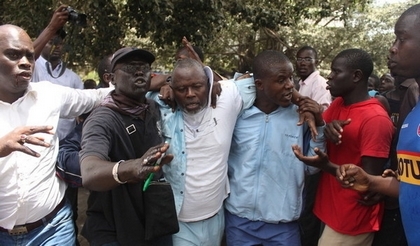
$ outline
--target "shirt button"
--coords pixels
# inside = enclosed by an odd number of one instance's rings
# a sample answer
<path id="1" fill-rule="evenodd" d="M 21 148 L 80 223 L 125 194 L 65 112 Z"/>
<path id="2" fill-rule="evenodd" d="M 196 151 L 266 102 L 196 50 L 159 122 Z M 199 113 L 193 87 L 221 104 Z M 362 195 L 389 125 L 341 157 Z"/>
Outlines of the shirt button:
<path id="1" fill-rule="evenodd" d="M 180 194 L 183 194 L 183 191 L 180 191 Z"/>
<path id="2" fill-rule="evenodd" d="M 183 129 L 180 129 L 180 132 L 183 132 Z"/>
<path id="3" fill-rule="evenodd" d="M 184 176 L 184 173 L 181 173 L 181 176 Z"/>
<path id="4" fill-rule="evenodd" d="M 183 154 L 186 152 L 182 151 L 182 155 Z"/>

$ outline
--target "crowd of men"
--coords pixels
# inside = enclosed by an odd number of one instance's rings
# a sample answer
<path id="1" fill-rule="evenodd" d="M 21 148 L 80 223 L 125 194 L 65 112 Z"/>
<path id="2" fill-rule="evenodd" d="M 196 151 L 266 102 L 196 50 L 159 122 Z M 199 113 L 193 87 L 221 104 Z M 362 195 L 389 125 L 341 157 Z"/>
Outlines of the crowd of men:
<path id="1" fill-rule="evenodd" d="M 418 102 L 420 75 L 420 3 L 409 8 L 400 16 L 395 25 L 396 38 L 389 51 L 388 62 L 390 73 L 382 76 L 378 83 L 372 82 L 373 62 L 369 54 L 362 49 L 346 49 L 337 54 L 331 64 L 331 72 L 324 78 L 317 69 L 318 57 L 316 49 L 310 46 L 302 46 L 295 55 L 296 67 L 281 51 L 263 50 L 255 57 L 252 64 L 252 75 L 235 75 L 233 79 L 227 79 L 203 64 L 204 57 L 200 49 L 183 40 L 183 45 L 175 54 L 177 62 L 170 76 L 152 76 L 152 65 L 156 57 L 149 51 L 134 47 L 124 47 L 103 58 L 98 65 L 99 85 L 86 80 L 85 89 L 79 76 L 68 68 L 62 58 L 65 33 L 62 29 L 68 19 L 64 4 L 55 11 L 50 23 L 34 42 L 21 27 L 8 24 L 0 26 L 0 134 L 0 245 L 77 245 L 77 187 L 83 186 L 90 191 L 84 225 L 80 233 L 93 245 L 115 246 L 120 245 L 239 245 L 345 245 L 420 245 L 418 200 L 419 184 L 419 107 L 414 107 Z M 172 188 L 174 213 L 178 223 L 177 230 L 151 237 L 146 192 L 150 179 L 156 184 L 166 181 Z"/>

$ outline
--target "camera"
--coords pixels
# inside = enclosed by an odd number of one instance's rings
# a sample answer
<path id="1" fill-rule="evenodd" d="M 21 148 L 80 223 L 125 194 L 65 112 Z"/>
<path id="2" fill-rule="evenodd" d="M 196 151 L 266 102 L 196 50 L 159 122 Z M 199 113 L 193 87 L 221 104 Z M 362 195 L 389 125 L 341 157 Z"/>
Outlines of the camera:
<path id="1" fill-rule="evenodd" d="M 69 6 L 66 9 L 66 10 L 69 14 L 68 17 L 68 21 L 72 23 L 82 27 L 86 27 L 87 25 L 87 15 L 82 13 L 79 13 L 75 10 Z"/>

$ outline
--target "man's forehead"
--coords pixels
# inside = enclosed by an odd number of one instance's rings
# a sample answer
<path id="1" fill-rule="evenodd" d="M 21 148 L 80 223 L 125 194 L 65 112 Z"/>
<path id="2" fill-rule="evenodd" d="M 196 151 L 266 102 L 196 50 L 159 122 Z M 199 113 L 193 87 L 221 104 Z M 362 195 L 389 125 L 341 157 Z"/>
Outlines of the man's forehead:
<path id="1" fill-rule="evenodd" d="M 34 50 L 33 43 L 28 36 L 28 38 L 20 38 L 13 35 L 9 35 L 5 34 L 6 35 L 0 35 L 0 47 L 3 49 L 10 49 L 8 48 L 15 49 L 26 49 L 32 51 Z"/>
<path id="2" fill-rule="evenodd" d="M 204 70 L 194 69 L 192 68 L 194 67 L 182 67 L 184 68 L 179 68 L 175 69 L 173 73 L 173 77 L 178 78 L 183 78 L 181 79 L 176 79 L 172 81 L 177 83 L 182 82 L 187 79 L 189 80 L 193 80 L 198 83 L 207 83 L 208 79 L 207 75 L 205 74 Z"/>
<path id="3" fill-rule="evenodd" d="M 404 15 L 399 18 L 395 26 L 395 31 L 404 31 L 410 33 L 418 32 L 418 30 L 420 26 L 420 21 L 416 18 L 418 18 L 417 15 L 413 14 L 406 14 L 408 15 Z"/>
<path id="4" fill-rule="evenodd" d="M 300 51 L 297 53 L 297 56 L 299 56 L 303 54 L 304 52 L 305 54 L 305 56 L 313 56 L 314 54 L 315 53 L 311 50 L 309 49 L 305 49 Z"/>

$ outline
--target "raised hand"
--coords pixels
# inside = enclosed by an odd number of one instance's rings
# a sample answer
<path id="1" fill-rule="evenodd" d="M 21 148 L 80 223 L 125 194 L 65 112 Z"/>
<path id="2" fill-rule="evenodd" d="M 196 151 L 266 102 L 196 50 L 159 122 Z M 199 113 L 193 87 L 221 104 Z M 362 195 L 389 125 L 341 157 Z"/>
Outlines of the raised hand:
<path id="1" fill-rule="evenodd" d="M 182 44 L 187 48 L 190 55 L 190 58 L 194 59 L 201 63 L 204 67 L 203 60 L 202 62 L 198 54 L 196 53 L 191 44 L 185 36 L 182 39 Z"/>
<path id="2" fill-rule="evenodd" d="M 345 126 L 351 123 L 351 119 L 346 119 L 348 120 L 335 120 L 327 124 L 324 133 L 326 138 L 333 143 L 337 145 L 342 143 L 342 137 L 341 133 L 343 132 L 344 125 Z"/>

